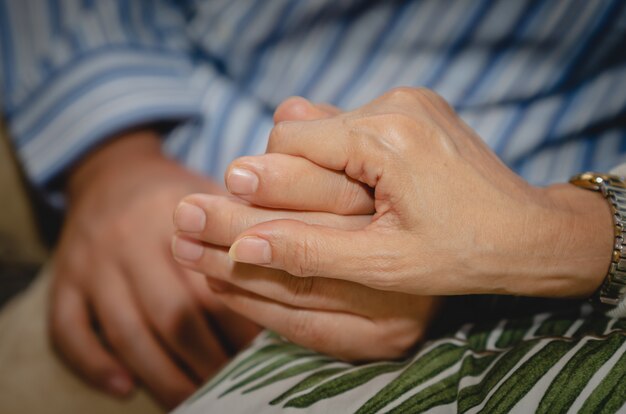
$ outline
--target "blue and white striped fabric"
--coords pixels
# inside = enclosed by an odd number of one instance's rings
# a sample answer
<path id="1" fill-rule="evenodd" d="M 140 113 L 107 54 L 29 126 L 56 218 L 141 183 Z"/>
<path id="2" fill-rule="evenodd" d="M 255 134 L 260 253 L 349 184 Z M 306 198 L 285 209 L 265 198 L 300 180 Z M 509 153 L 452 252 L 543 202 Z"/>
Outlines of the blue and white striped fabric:
<path id="1" fill-rule="evenodd" d="M 272 111 L 280 101 L 293 94 L 350 109 L 364 103 L 396 85 L 428 86 L 443 95 L 509 166 L 535 184 L 548 184 L 587 169 L 605 171 L 626 160 L 626 2 L 619 0 L 501 0 L 426 0 L 404 1 L 329 0 L 302 1 L 296 0 L 184 0 L 0 0 L 0 48 L 3 109 L 16 147 L 32 182 L 43 188 L 91 147 L 124 128 L 160 121 L 170 121 L 175 125 L 164 142 L 167 151 L 186 165 L 220 179 L 225 166 L 238 155 L 262 152 L 272 123 Z"/>

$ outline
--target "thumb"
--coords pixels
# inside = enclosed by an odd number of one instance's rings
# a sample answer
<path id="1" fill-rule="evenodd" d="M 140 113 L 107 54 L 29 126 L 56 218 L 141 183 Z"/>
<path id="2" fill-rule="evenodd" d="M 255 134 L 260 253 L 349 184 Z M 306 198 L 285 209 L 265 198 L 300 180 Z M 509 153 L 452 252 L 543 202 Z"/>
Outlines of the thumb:
<path id="1" fill-rule="evenodd" d="M 304 98 L 295 96 L 288 98 L 277 107 L 274 114 L 274 122 L 277 123 L 285 121 L 301 121 L 314 120 L 326 118 L 336 115 L 342 112 L 340 109 L 328 104 L 315 104 Z"/>
<path id="2" fill-rule="evenodd" d="M 381 275 L 388 271 L 394 254 L 386 254 L 382 237 L 371 230 L 344 230 L 292 220 L 281 219 L 262 223 L 250 228 L 238 236 L 230 249 L 229 254 L 234 261 L 253 264 L 283 270 L 293 275 L 302 277 L 317 276 L 347 280 L 377 288 L 385 288 L 381 284 Z"/>

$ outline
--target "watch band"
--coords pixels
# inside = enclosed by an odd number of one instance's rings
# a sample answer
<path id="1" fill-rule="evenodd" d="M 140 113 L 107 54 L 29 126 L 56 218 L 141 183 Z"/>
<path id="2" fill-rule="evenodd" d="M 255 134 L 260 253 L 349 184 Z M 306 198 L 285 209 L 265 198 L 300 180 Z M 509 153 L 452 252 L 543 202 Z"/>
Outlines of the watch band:
<path id="1" fill-rule="evenodd" d="M 617 306 L 626 295 L 626 179 L 615 175 L 587 172 L 575 176 L 570 179 L 570 183 L 582 188 L 600 192 L 608 200 L 613 216 L 614 224 L 615 240 L 611 263 L 603 283 L 594 296 L 602 305 Z"/>

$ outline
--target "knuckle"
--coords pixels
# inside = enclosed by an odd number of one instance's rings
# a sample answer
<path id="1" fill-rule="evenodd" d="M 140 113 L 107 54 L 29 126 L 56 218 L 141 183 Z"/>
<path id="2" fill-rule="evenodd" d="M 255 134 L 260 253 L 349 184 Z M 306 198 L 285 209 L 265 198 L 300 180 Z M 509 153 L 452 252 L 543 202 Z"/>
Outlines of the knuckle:
<path id="1" fill-rule="evenodd" d="M 383 96 L 386 101 L 393 103 L 404 105 L 414 105 L 423 109 L 434 106 L 446 109 L 452 111 L 452 109 L 444 98 L 436 92 L 431 89 L 420 87 L 415 88 L 411 87 L 399 87 L 391 90 L 384 95 Z"/>
<path id="2" fill-rule="evenodd" d="M 343 181 L 343 187 L 340 192 L 341 196 L 339 198 L 337 207 L 338 209 L 337 213 L 342 214 L 354 214 L 360 212 L 362 205 L 362 201 L 364 193 L 363 188 L 354 182 L 347 179 Z"/>
<path id="3" fill-rule="evenodd" d="M 287 274 L 287 287 L 292 296 L 292 303 L 299 303 L 302 299 L 311 297 L 316 288 L 316 280 L 310 277 L 304 278 L 298 278 Z"/>
<path id="4" fill-rule="evenodd" d="M 406 154 L 419 148 L 423 152 L 433 149 L 443 150 L 445 153 L 456 154 L 456 146 L 452 138 L 433 122 L 429 117 L 415 116 L 401 112 L 394 112 L 392 113 L 382 114 L 381 125 L 385 125 L 386 132 L 382 133 L 378 136 L 377 143 L 380 147 L 379 150 L 387 154 L 392 154 L 401 159 L 406 156 Z M 422 145 L 425 141 L 429 144 L 426 148 Z"/>
<path id="5" fill-rule="evenodd" d="M 423 87 L 419 87 L 414 89 L 414 95 L 416 99 L 423 101 L 428 101 L 441 99 L 440 95 L 431 89 L 430 89 Z"/>
<path id="6" fill-rule="evenodd" d="M 288 256 L 294 259 L 289 272 L 294 275 L 304 277 L 311 276 L 315 276 L 319 274 L 319 268 L 320 264 L 319 251 L 318 247 L 311 238 L 304 233 L 300 239 L 291 244 L 292 253 Z"/>
<path id="7" fill-rule="evenodd" d="M 424 95 L 422 90 L 426 88 L 420 88 L 408 87 L 404 86 L 402 87 L 397 87 L 392 89 L 383 95 L 384 99 L 391 102 L 404 103 L 410 102 L 415 103 L 420 101 Z"/>
<path id="8" fill-rule="evenodd" d="M 425 105 L 436 108 L 442 111 L 449 116 L 456 118 L 456 113 L 450 104 L 440 95 L 436 92 L 431 89 L 419 88 L 417 91 L 421 97 L 421 102 Z"/>
<path id="9" fill-rule="evenodd" d="M 347 143 L 346 147 L 348 151 L 352 153 L 356 152 L 372 138 L 374 132 L 376 132 L 376 128 L 372 126 L 371 118 L 371 114 L 358 114 L 349 114 L 337 118 L 337 122 L 339 123 L 338 129 L 344 132 L 344 137 Z"/>
<path id="10" fill-rule="evenodd" d="M 371 114 L 366 117 L 354 121 L 365 125 L 362 129 L 366 129 L 372 131 L 362 136 L 358 145 L 365 146 L 371 146 L 375 153 L 387 157 L 392 157 L 396 158 L 405 156 L 410 147 L 417 141 L 417 137 L 426 128 L 430 128 L 426 125 L 426 122 L 418 117 L 412 116 L 399 110 L 393 109 L 392 111 L 375 114 Z"/>
<path id="11" fill-rule="evenodd" d="M 448 109 L 452 111 L 451 107 L 445 99 L 435 91 L 431 89 L 425 88 L 417 88 L 416 93 L 422 103 L 430 103 L 440 107 Z"/>

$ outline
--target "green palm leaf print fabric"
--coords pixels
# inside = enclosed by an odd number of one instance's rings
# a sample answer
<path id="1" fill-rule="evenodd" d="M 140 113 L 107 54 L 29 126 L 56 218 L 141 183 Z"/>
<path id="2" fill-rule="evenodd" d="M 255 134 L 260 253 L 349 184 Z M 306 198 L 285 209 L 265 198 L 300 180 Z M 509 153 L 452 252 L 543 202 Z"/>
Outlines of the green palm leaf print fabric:
<path id="1" fill-rule="evenodd" d="M 356 365 L 336 360 L 295 345 L 270 332 L 266 332 L 177 410 L 177 414 L 210 413 L 394 413 L 506 413 L 511 412 L 564 413 L 568 412 L 603 413 L 626 412 L 626 320 L 610 319 L 591 313 L 587 305 L 569 312 L 536 314 L 531 316 L 480 324 L 466 324 L 451 332 L 421 344 L 410 357 L 399 361 L 382 361 Z"/>

